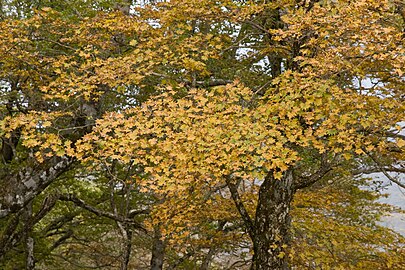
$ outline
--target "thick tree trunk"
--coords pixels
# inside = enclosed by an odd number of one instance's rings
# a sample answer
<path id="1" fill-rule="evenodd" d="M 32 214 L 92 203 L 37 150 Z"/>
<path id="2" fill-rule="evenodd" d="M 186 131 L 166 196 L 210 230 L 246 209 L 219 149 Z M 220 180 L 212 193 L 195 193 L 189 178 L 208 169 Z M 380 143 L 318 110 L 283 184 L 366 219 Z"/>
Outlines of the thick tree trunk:
<path id="1" fill-rule="evenodd" d="M 289 217 L 290 204 L 294 194 L 293 183 L 293 177 L 291 172 L 286 172 L 281 180 L 274 179 L 272 171 L 270 172 L 265 179 L 260 188 L 259 193 L 259 198 L 255 217 L 253 239 L 253 248 L 254 254 L 252 260 L 251 270 L 285 270 L 290 269 L 287 262 L 287 250 L 290 240 L 289 234 L 290 226 L 290 215 Z"/>
<path id="2" fill-rule="evenodd" d="M 165 248 L 165 244 L 163 240 L 160 238 L 162 237 L 161 232 L 159 226 L 156 226 L 154 230 L 154 236 L 152 250 L 151 266 L 151 270 L 162 270 L 163 268 L 164 256 Z"/>

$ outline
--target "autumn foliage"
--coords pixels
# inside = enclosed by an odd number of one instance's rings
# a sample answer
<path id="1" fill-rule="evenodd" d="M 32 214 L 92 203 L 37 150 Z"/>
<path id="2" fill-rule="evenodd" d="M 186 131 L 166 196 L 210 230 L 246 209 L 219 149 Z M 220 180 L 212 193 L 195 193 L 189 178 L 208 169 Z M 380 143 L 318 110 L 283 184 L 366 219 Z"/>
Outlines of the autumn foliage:
<path id="1" fill-rule="evenodd" d="M 400 269 L 405 265 L 404 237 L 377 224 L 381 215 L 394 211 L 392 207 L 378 203 L 377 186 L 359 176 L 380 171 L 392 182 L 405 186 L 392 172 L 403 173 L 405 138 L 403 134 L 405 79 L 405 5 L 397 0 L 323 1 L 207 1 L 173 1 L 121 2 L 95 1 L 88 7 L 85 0 L 76 11 L 55 4 L 32 8 L 28 4 L 22 15 L 5 12 L 0 22 L 0 133 L 2 139 L 0 181 L 4 189 L 0 193 L 0 266 L 46 269 L 50 267 L 98 267 L 102 269 L 215 269 Z M 9 7 L 16 3 L 7 1 Z"/>

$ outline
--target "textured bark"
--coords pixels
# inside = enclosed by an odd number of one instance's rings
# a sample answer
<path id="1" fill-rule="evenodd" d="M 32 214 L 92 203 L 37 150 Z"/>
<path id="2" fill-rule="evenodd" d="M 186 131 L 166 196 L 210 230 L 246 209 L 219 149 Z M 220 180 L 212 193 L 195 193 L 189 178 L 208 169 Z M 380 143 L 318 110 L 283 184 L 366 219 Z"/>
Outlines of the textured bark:
<path id="1" fill-rule="evenodd" d="M 156 226 L 154 230 L 154 236 L 152 250 L 151 266 L 151 270 L 162 270 L 163 268 L 164 256 L 165 248 L 165 244 L 163 240 L 160 238 L 162 237 L 161 232 L 158 226 Z"/>
<path id="2" fill-rule="evenodd" d="M 48 165 L 44 168 L 26 168 L 22 170 L 16 175 L 10 175 L 0 180 L 0 184 L 5 188 L 0 191 L 0 219 L 9 215 L 9 214 L 18 212 L 24 207 L 58 177 L 63 173 L 68 170 L 73 161 L 71 158 L 65 157 L 55 157 L 47 163 Z"/>
<path id="3" fill-rule="evenodd" d="M 26 270 L 31 270 L 35 269 L 34 247 L 34 240 L 32 236 L 31 237 L 32 231 L 32 227 L 30 223 L 32 218 L 32 202 L 31 202 L 25 207 L 24 222 L 24 229 L 23 233 L 25 242 L 25 266 Z"/>
<path id="4" fill-rule="evenodd" d="M 30 235 L 26 240 L 26 270 L 31 270 L 35 269 L 35 265 L 34 248 L 34 240 Z"/>
<path id="5" fill-rule="evenodd" d="M 121 265 L 120 270 L 127 270 L 131 254 L 132 242 L 132 231 L 124 225 L 119 222 L 117 222 L 118 225 L 121 231 L 121 233 L 123 237 L 122 250 Z"/>
<path id="6" fill-rule="evenodd" d="M 283 270 L 290 269 L 287 262 L 287 250 L 290 240 L 289 232 L 290 228 L 290 214 L 289 216 L 290 204 L 294 194 L 293 185 L 293 177 L 290 171 L 286 172 L 281 180 L 274 179 L 272 171 L 269 173 L 262 184 L 259 191 L 259 198 L 255 218 L 253 244 L 253 248 L 254 254 L 252 260 L 251 270 Z"/>

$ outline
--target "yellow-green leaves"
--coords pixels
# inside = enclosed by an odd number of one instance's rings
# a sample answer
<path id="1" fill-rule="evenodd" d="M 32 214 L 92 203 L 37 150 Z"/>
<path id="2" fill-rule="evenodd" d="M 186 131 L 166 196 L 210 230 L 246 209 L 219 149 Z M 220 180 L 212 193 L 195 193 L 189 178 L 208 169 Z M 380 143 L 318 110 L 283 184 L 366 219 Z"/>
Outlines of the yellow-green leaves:
<path id="1" fill-rule="evenodd" d="M 188 241 L 207 246 L 211 241 L 192 234 L 218 233 L 213 242 L 221 238 L 231 242 L 233 236 L 240 241 L 244 232 L 238 227 L 230 236 L 207 227 L 222 219 L 238 225 L 238 215 L 226 186 L 225 177 L 240 180 L 240 196 L 250 215 L 254 217 L 260 185 L 266 175 L 276 182 L 292 170 L 294 177 L 292 187 L 317 172 L 327 162 L 334 169 L 342 164 L 358 165 L 365 154 L 386 155 L 388 160 L 402 160 L 405 142 L 399 135 L 403 128 L 394 126 L 404 120 L 404 71 L 403 20 L 394 7 L 395 1 L 362 0 L 358 1 L 247 1 L 171 0 L 134 7 L 130 15 L 115 11 L 98 13 L 93 16 L 71 20 L 50 9 L 45 9 L 27 19 L 0 21 L 0 83 L 7 83 L 0 90 L 0 136 L 6 138 L 21 133 L 16 149 L 43 162 L 54 156 L 70 156 L 86 170 L 98 175 L 105 173 L 118 185 L 130 185 L 134 194 L 145 197 L 152 203 L 152 218 L 147 222 L 148 230 L 163 223 L 163 236 L 177 235 Z M 324 249 L 318 254 L 325 255 L 326 249 L 346 245 L 348 240 L 334 239 L 328 243 L 320 236 Z M 324 200 L 323 211 L 330 211 L 337 198 L 318 192 Z M 288 253 L 278 253 L 278 259 L 290 258 Z M 313 211 L 309 218 L 318 217 L 322 211 Z M 322 256 L 312 256 L 315 263 L 320 264 Z M 294 260 L 304 265 L 305 257 L 298 257 Z M 309 250 L 315 250 L 315 246 L 305 246 Z M 106 183 L 98 179 L 100 187 Z M 347 231 L 355 233 L 349 225 Z M 310 252 L 300 252 L 308 257 Z M 331 228 L 339 228 L 335 222 Z"/>

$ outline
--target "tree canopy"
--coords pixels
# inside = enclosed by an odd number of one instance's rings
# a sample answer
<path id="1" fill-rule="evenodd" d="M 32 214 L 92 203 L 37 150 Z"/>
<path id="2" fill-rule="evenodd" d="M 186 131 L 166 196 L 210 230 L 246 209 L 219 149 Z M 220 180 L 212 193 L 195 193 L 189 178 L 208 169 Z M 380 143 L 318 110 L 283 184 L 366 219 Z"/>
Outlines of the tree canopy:
<path id="1" fill-rule="evenodd" d="M 404 172 L 405 24 L 405 4 L 397 0 L 323 1 L 268 0 L 264 1 L 210 0 L 132 1 L 77 1 L 1 1 L 0 42 L 0 121 L 1 153 L 0 176 L 0 266 L 6 269 L 58 269 L 64 267 L 71 269 L 320 269 L 399 269 L 405 266 L 404 237 L 378 224 L 380 216 L 399 209 L 379 203 L 378 186 L 363 175 L 380 171 L 391 181 L 405 188 L 400 176 Z"/>

